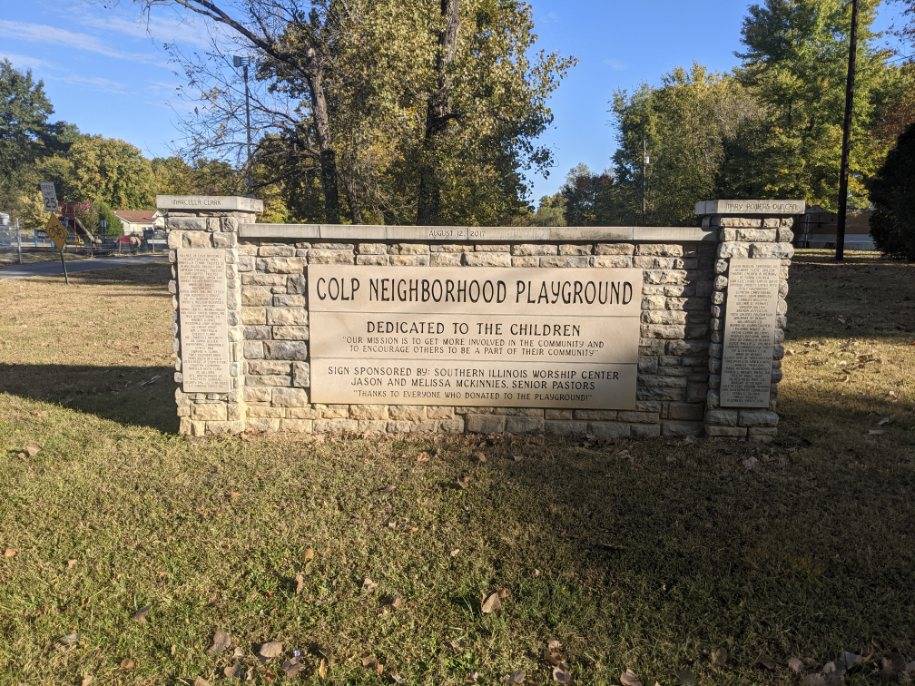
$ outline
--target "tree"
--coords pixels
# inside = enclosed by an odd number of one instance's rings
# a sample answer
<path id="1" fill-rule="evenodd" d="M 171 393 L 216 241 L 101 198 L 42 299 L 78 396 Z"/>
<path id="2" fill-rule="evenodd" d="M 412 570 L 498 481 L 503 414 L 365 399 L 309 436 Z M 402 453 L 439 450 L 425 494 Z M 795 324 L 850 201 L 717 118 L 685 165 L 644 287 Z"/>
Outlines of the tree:
<path id="1" fill-rule="evenodd" d="M 147 7 L 171 2 L 231 27 L 257 59 L 253 97 L 254 128 L 258 138 L 254 166 L 260 169 L 259 189 L 276 183 L 290 193 L 285 202 L 288 210 L 322 213 L 297 217 L 338 221 L 342 214 L 354 221 L 414 222 L 421 217 L 423 222 L 506 223 L 526 207 L 527 185 L 521 173 L 524 168 L 547 169 L 550 153 L 534 141 L 553 117 L 545 102 L 571 62 L 550 54 L 528 55 L 535 39 L 530 7 L 519 0 L 345 0 L 255 0 L 237 5 L 239 13 L 231 16 L 218 0 L 142 0 Z M 198 154 L 239 140 L 242 107 L 236 76 L 223 67 L 229 61 L 223 46 L 213 46 L 216 57 L 206 69 L 188 67 L 188 76 L 207 98 L 192 126 Z M 310 194 L 316 183 L 323 195 L 318 203 Z"/>
<path id="2" fill-rule="evenodd" d="M 34 175 L 34 166 L 39 159 L 48 152 L 54 128 L 47 121 L 54 110 L 44 91 L 43 82 L 34 80 L 30 71 L 22 72 L 16 70 L 8 60 L 2 59 L 0 63 L 0 168 L 3 172 L 0 176 L 0 206 L 17 209 L 23 194 L 28 195 L 26 188 L 31 187 L 33 195 L 38 183 Z"/>
<path id="3" fill-rule="evenodd" d="M 739 55 L 743 61 L 738 73 L 739 80 L 766 106 L 766 118 L 743 131 L 745 144 L 730 151 L 742 161 L 731 165 L 732 171 L 744 166 L 748 173 L 741 177 L 732 174 L 725 184 L 753 195 L 806 198 L 809 203 L 836 208 L 850 23 L 849 4 L 843 0 L 767 0 L 751 6 L 741 33 L 746 50 Z M 852 207 L 866 204 L 866 179 L 873 174 L 891 142 L 874 136 L 873 120 L 880 116 L 877 105 L 892 109 L 902 92 L 886 81 L 888 52 L 877 49 L 872 25 L 879 0 L 861 0 L 849 187 Z"/>
<path id="4" fill-rule="evenodd" d="M 898 0 L 906 7 L 905 11 L 905 15 L 907 22 L 903 25 L 899 31 L 899 35 L 904 39 L 908 40 L 911 46 L 915 47 L 915 0 Z"/>
<path id="5" fill-rule="evenodd" d="M 564 207 L 564 224 L 572 226 L 589 226 L 623 224 L 630 220 L 631 204 L 624 197 L 624 191 L 616 183 L 609 171 L 594 175 L 585 164 L 579 164 L 570 171 L 560 193 Z"/>
<path id="6" fill-rule="evenodd" d="M 114 212 L 110 206 L 103 202 L 99 202 L 96 206 L 100 221 L 102 218 L 106 223 L 106 230 L 108 235 L 115 236 L 120 236 L 123 232 L 123 225 L 121 221 Z"/>
<path id="7" fill-rule="evenodd" d="M 904 257 L 915 262 L 915 123 L 912 123 L 899 138 L 896 145 L 890 152 L 877 174 L 869 183 L 870 199 L 875 208 L 871 218 L 871 233 L 879 249 L 886 254 Z"/>
<path id="8" fill-rule="evenodd" d="M 679 68 L 664 76 L 659 87 L 644 85 L 633 94 L 617 92 L 612 103 L 619 133 L 619 147 L 614 156 L 614 171 L 629 209 L 623 213 L 631 222 L 638 218 L 644 223 L 680 225 L 694 223 L 693 209 L 697 200 L 714 197 L 728 145 L 749 125 L 761 117 L 762 109 L 752 95 L 731 76 L 710 73 L 702 66 L 694 64 L 690 70 Z"/>
<path id="9" fill-rule="evenodd" d="M 537 210 L 530 219 L 528 223 L 533 226 L 565 226 L 565 199 L 561 192 L 551 195 L 543 196 L 540 200 Z"/>
<path id="10" fill-rule="evenodd" d="M 75 202 L 85 201 L 106 203 L 115 208 L 136 208 L 151 207 L 154 203 L 155 190 L 153 172 L 150 163 L 135 146 L 123 141 L 98 135 L 85 135 L 79 134 L 68 146 L 65 154 L 51 157 L 42 162 L 44 175 L 55 182 L 62 199 Z"/>

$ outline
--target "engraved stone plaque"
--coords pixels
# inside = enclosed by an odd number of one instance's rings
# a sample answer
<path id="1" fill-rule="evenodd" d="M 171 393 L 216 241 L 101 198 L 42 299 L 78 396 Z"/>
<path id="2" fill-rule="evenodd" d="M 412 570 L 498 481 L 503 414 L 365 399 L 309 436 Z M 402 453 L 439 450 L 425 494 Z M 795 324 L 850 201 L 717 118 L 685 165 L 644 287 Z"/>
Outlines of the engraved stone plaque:
<path id="1" fill-rule="evenodd" d="M 728 279 L 720 399 L 722 407 L 764 408 L 769 406 L 779 285 L 781 265 L 779 260 L 733 258 L 730 263 Z"/>
<path id="2" fill-rule="evenodd" d="M 184 392 L 227 392 L 232 388 L 229 367 L 230 359 L 228 339 L 226 280 L 226 255 L 223 249 L 188 249 L 182 248 L 177 251 L 178 294 L 180 318 L 180 334 L 183 386 Z"/>
<path id="3" fill-rule="evenodd" d="M 498 406 L 613 409 L 633 409 L 636 404 L 636 380 L 641 307 L 642 269 L 435 268 L 313 265 L 308 269 L 312 399 L 318 403 Z"/>

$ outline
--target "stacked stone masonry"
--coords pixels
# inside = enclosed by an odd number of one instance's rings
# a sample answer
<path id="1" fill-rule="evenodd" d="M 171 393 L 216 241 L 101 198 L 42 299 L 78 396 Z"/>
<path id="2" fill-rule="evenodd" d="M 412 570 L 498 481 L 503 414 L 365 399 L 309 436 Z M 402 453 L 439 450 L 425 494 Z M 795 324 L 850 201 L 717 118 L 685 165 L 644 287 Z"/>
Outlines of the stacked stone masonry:
<path id="1" fill-rule="evenodd" d="M 781 370 L 792 234 L 790 218 L 708 216 L 703 225 L 716 240 L 648 242 L 591 241 L 406 241 L 239 238 L 239 227 L 255 221 L 251 212 L 216 210 L 167 211 L 172 278 L 170 285 L 175 310 L 176 396 L 181 432 L 195 436 L 245 432 L 405 432 L 533 433 L 592 436 L 599 439 L 700 436 L 770 440 L 777 430 L 776 390 Z M 644 270 L 637 384 L 637 407 L 633 410 L 608 410 L 378 405 L 327 405 L 311 403 L 309 358 L 308 267 L 315 264 L 450 267 L 608 267 Z M 782 264 L 776 342 L 773 356 L 771 401 L 768 409 L 727 409 L 720 406 L 721 363 L 729 264 L 732 257 L 779 258 Z M 182 385 L 176 268 L 178 248 L 211 247 L 225 249 L 232 387 L 229 393 L 184 393 Z"/>

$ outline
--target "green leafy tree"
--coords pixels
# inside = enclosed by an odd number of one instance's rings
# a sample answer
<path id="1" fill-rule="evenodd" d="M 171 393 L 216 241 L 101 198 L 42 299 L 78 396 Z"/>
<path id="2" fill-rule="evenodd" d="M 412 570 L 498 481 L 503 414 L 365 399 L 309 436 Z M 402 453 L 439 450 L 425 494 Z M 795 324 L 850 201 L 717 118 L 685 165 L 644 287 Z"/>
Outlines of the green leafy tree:
<path id="1" fill-rule="evenodd" d="M 608 172 L 593 174 L 585 164 L 579 164 L 571 170 L 560 192 L 564 209 L 565 224 L 572 226 L 588 226 L 609 225 L 629 223 L 631 217 L 632 203 L 626 196 L 626 191 L 616 183 L 613 176 Z"/>
<path id="2" fill-rule="evenodd" d="M 536 211 L 527 223 L 533 226 L 562 226 L 566 225 L 565 216 L 565 199 L 561 192 L 551 195 L 543 196 L 540 201 Z"/>
<path id="3" fill-rule="evenodd" d="M 763 111 L 755 98 L 732 76 L 710 73 L 698 64 L 689 69 L 678 68 L 662 78 L 661 86 L 644 85 L 632 94 L 618 91 L 612 104 L 619 132 L 619 147 L 614 156 L 614 172 L 619 182 L 621 199 L 628 209 L 620 213 L 629 221 L 640 220 L 645 223 L 678 225 L 694 223 L 693 209 L 697 200 L 715 196 L 720 171 L 726 157 L 728 143 L 750 124 L 759 120 Z"/>
<path id="4" fill-rule="evenodd" d="M 110 236 L 118 236 L 123 234 L 123 224 L 110 206 L 103 202 L 98 202 L 95 205 L 99 220 L 105 220 L 106 224 L 106 233 Z M 100 233 L 100 221 L 97 226 Z"/>
<path id="5" fill-rule="evenodd" d="M 116 208 L 143 208 L 154 205 L 155 181 L 150 163 L 135 146 L 123 141 L 98 135 L 77 134 L 66 144 L 66 153 L 45 158 L 41 164 L 41 174 L 56 183 L 59 196 L 64 200 L 74 202 L 103 202 Z M 73 136 L 72 130 L 68 135 Z"/>
<path id="6" fill-rule="evenodd" d="M 842 0 L 770 0 L 752 5 L 741 29 L 745 49 L 738 75 L 742 83 L 766 106 L 766 117 L 741 131 L 741 145 L 732 146 L 730 169 L 721 182 L 723 190 L 738 190 L 752 195 L 807 198 L 808 202 L 832 209 L 836 208 L 850 24 L 850 4 Z M 874 173 L 891 142 L 874 135 L 874 121 L 881 115 L 877 107 L 892 108 L 902 92 L 887 76 L 889 52 L 878 50 L 872 26 L 879 0 L 860 0 L 858 48 L 849 187 L 852 206 L 866 205 L 866 179 Z"/>
<path id="7" fill-rule="evenodd" d="M 43 83 L 33 79 L 30 71 L 17 71 L 7 59 L 0 61 L 0 170 L 0 207 L 21 210 L 19 206 L 28 204 L 27 199 L 37 188 L 35 165 L 41 157 L 47 154 L 52 141 L 53 129 L 48 120 L 53 111 L 52 105 L 45 94 Z"/>
<path id="8" fill-rule="evenodd" d="M 535 140 L 553 118 L 546 101 L 572 61 L 531 50 L 535 40 L 531 8 L 520 0 L 316 0 L 305 14 L 297 0 L 256 1 L 239 5 L 221 1 L 170 0 L 231 28 L 256 56 L 255 128 L 261 133 L 253 166 L 261 189 L 274 182 L 284 189 L 286 212 L 299 219 L 368 221 L 484 224 L 507 223 L 527 211 L 525 169 L 546 170 L 551 154 Z M 200 149 L 241 139 L 237 78 L 212 68 L 196 68 L 208 105 L 193 122 Z M 165 3 L 137 0 L 148 7 Z M 311 193 L 316 185 L 321 194 L 319 201 Z"/>
<path id="9" fill-rule="evenodd" d="M 892 149 L 878 172 L 869 184 L 870 196 L 874 209 L 871 219 L 871 233 L 879 249 L 886 254 L 905 257 L 909 260 L 915 260 L 915 123 L 912 123 L 898 139 L 896 146 Z"/>

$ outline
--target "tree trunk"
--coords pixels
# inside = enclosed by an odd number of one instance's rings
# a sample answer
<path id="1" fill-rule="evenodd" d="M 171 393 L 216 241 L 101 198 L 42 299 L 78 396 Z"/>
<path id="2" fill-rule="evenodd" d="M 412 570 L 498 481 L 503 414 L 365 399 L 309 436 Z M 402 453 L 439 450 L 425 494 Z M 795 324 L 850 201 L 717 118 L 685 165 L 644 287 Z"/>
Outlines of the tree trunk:
<path id="1" fill-rule="evenodd" d="M 441 205 L 441 181 L 439 177 L 437 163 L 437 151 L 438 143 L 447 128 L 448 122 L 453 116 L 450 99 L 451 91 L 451 84 L 448 72 L 455 56 L 458 30 L 460 22 L 459 7 L 459 0 L 440 0 L 440 8 L 444 25 L 438 36 L 438 49 L 436 54 L 435 67 L 437 81 L 435 90 L 430 94 L 427 104 L 427 113 L 424 137 L 419 166 L 419 179 L 417 197 L 417 225 L 434 225 L 440 223 Z"/>
<path id="2" fill-rule="evenodd" d="M 322 73 L 320 68 L 314 68 L 309 75 L 308 82 L 312 98 L 314 127 L 320 155 L 321 181 L 324 198 L 324 206 L 325 222 L 330 223 L 340 223 L 340 210 L 338 186 L 338 176 L 335 152 L 330 143 L 330 129 L 327 103 L 323 87 Z"/>
<path id="3" fill-rule="evenodd" d="M 343 185 L 347 197 L 347 201 L 350 209 L 350 216 L 353 224 L 362 224 L 363 222 L 360 204 L 358 198 L 358 194 L 356 188 L 356 182 L 354 178 L 354 174 L 351 169 L 349 174 L 345 173 Z"/>

